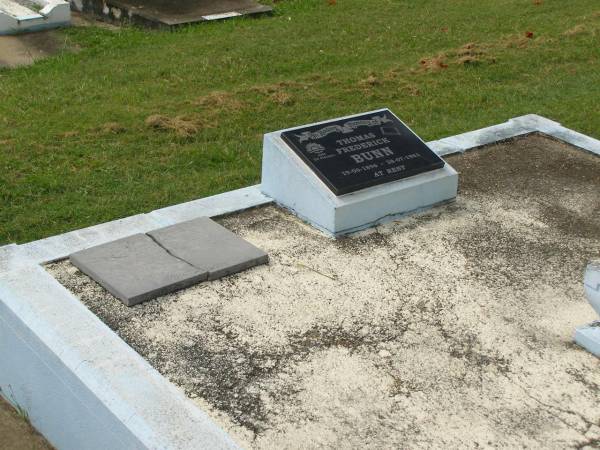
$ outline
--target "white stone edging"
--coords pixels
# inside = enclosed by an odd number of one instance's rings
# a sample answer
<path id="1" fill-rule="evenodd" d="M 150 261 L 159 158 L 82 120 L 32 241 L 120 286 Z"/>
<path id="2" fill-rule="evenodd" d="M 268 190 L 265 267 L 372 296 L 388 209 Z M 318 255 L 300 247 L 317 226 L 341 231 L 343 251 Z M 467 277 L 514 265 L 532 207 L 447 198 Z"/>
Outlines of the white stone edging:
<path id="1" fill-rule="evenodd" d="M 62 0 L 31 0 L 37 6 L 33 9 L 24 6 L 12 0 L 0 0 L 0 35 L 4 35 L 38 31 L 53 28 L 69 26 L 71 21 L 71 12 L 69 3 Z"/>
<path id="2" fill-rule="evenodd" d="M 74 252 L 120 238 L 203 216 L 214 217 L 269 203 L 271 199 L 262 194 L 259 185 L 245 188 L 70 232 L 20 245 L 10 244 L 0 248 L 0 393 L 28 413 L 31 423 L 59 449 L 130 449 L 134 448 L 165 449 L 236 448 L 234 441 L 179 390 L 163 377 L 39 265 L 64 258 Z M 542 133 L 600 156 L 600 141 L 568 129 L 558 123 L 536 115 L 527 115 L 512 119 L 505 123 L 427 143 L 441 156 L 464 151 L 514 137 L 534 133 Z"/>

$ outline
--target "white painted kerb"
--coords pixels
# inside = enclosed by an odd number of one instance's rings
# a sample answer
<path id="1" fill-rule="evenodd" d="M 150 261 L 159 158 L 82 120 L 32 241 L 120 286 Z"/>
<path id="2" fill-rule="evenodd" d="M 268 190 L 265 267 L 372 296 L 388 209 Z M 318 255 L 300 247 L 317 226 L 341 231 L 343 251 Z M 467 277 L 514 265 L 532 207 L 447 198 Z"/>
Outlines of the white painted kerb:
<path id="1" fill-rule="evenodd" d="M 169 207 L 21 245 L 0 246 L 0 388 L 4 396 L 27 412 L 33 424 L 57 449 L 119 449 L 152 448 L 173 449 L 236 448 L 236 444 L 181 392 L 163 377 L 42 268 L 39 264 L 63 258 L 76 251 L 123 237 L 202 216 L 216 216 L 272 202 L 262 193 L 259 185 Z M 527 115 L 496 126 L 428 143 L 440 156 L 458 152 L 512 137 L 537 132 L 544 133 L 600 156 L 600 141 L 567 129 L 557 123 L 535 115 Z"/>

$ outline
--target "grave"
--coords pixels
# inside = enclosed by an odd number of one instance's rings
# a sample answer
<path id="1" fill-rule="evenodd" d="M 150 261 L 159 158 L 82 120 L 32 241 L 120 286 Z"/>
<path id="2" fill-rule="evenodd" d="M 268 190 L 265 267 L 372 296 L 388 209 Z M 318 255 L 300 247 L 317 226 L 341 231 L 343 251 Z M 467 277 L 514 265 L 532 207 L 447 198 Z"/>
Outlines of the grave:
<path id="1" fill-rule="evenodd" d="M 231 277 L 198 284 L 129 309 L 64 260 L 47 268 L 65 287 L 231 436 L 240 447 L 251 449 L 296 448 L 411 448 L 420 446 L 462 448 L 476 445 L 517 448 L 527 445 L 562 449 L 582 442 L 588 425 L 600 421 L 597 405 L 598 359 L 572 343 L 573 328 L 589 319 L 591 309 L 582 295 L 581 274 L 590 258 L 596 257 L 600 233 L 600 218 L 594 210 L 600 185 L 600 158 L 544 136 L 534 135 L 447 157 L 447 162 L 461 172 L 461 195 L 454 202 L 356 233 L 344 239 L 332 239 L 278 205 L 268 204 L 219 217 L 215 221 L 270 254 L 270 263 Z M 573 432 L 574 411 L 582 420 Z"/>
<path id="2" fill-rule="evenodd" d="M 253 0 L 70 0 L 73 10 L 92 13 L 109 21 L 119 22 L 125 21 L 149 27 L 169 27 L 207 21 L 218 20 L 247 15 L 265 14 L 272 11 L 272 7 L 260 4 Z"/>
<path id="3" fill-rule="evenodd" d="M 419 137 L 387 108 L 370 112 L 266 134 L 264 140 L 262 176 L 262 191 L 281 205 L 287 208 L 312 225 L 333 236 L 348 234 L 400 216 L 453 200 L 457 195 L 458 174 L 423 142 Z"/>
<path id="4" fill-rule="evenodd" d="M 87 274 L 115 296 L 123 301 L 128 307 L 153 298 L 207 279 L 207 271 L 196 267 L 170 254 L 158 245 L 148 236 L 144 234 L 138 234 L 78 252 L 70 256 L 71 262 L 83 272 Z"/>
<path id="5" fill-rule="evenodd" d="M 0 0 L 0 35 L 6 35 L 37 31 L 66 26 L 70 25 L 71 16 L 69 3 L 62 0 Z"/>
<path id="6" fill-rule="evenodd" d="M 192 285 L 208 279 L 213 280 L 269 261 L 267 254 L 208 218 L 202 217 L 197 219 L 158 229 L 144 234 L 140 233 L 83 250 L 70 255 L 70 261 L 78 268 L 97 282 L 126 305 L 131 306 Z"/>

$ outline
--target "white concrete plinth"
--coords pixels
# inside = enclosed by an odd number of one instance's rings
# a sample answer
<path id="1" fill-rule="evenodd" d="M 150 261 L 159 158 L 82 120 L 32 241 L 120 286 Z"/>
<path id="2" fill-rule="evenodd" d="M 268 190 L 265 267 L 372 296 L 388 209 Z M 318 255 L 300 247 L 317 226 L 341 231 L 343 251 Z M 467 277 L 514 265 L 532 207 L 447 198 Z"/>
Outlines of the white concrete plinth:
<path id="1" fill-rule="evenodd" d="M 582 326 L 577 328 L 574 335 L 574 339 L 577 344 L 596 356 L 600 358 L 600 321 L 595 321 L 590 324 Z"/>
<path id="2" fill-rule="evenodd" d="M 584 288 L 589 302 L 596 312 L 600 315 L 600 260 L 591 262 L 587 267 L 584 279 Z"/>
<path id="3" fill-rule="evenodd" d="M 313 226 L 333 236 L 338 236 L 350 233 L 414 212 L 422 210 L 453 199 L 457 196 L 458 174 L 448 163 L 443 168 L 343 195 L 337 197 L 281 138 L 281 133 L 288 130 L 282 130 L 264 135 L 261 191 L 266 195 Z"/>

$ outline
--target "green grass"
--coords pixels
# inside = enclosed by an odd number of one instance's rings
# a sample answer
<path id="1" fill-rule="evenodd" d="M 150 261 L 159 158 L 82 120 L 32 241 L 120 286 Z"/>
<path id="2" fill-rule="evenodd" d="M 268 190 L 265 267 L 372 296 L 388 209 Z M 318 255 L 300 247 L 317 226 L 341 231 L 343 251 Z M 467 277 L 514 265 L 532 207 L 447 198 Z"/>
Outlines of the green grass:
<path id="1" fill-rule="evenodd" d="M 224 21 L 159 32 L 126 27 L 117 32 L 99 28 L 72 28 L 61 32 L 71 45 L 80 47 L 80 51 L 47 59 L 27 68 L 0 71 L 0 244 L 27 241 L 257 183 L 260 178 L 262 133 L 287 127 L 381 107 L 390 107 L 427 141 L 504 121 L 526 113 L 538 113 L 600 138 L 600 6 L 596 0 L 545 0 L 537 6 L 532 0 L 340 0 L 333 6 L 326 0 L 277 1 L 275 16 Z M 206 126 L 190 136 L 148 128 L 144 119 L 153 114 L 185 118 Z M 458 64 L 457 49 L 473 41 L 481 51 L 473 64 Z M 442 53 L 447 68 L 426 71 L 420 62 Z M 221 102 L 197 100 L 216 91 L 228 93 Z M 102 130 L 103 123 L 116 122 L 125 129 L 118 133 Z M 582 24 L 580 33 L 564 33 Z M 532 40 L 523 37 L 528 30 L 534 33 Z"/>

